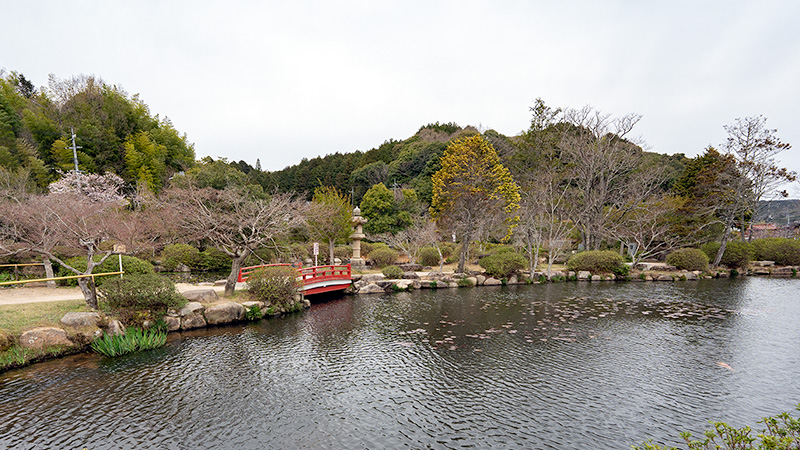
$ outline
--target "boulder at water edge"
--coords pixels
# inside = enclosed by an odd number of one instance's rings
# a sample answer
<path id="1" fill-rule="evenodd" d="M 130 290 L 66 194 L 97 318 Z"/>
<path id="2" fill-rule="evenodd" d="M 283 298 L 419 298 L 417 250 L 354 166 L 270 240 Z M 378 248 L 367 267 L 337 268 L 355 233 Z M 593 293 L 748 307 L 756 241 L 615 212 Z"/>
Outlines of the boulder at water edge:
<path id="1" fill-rule="evenodd" d="M 385 289 L 381 287 L 374 283 L 369 283 L 358 290 L 358 294 L 380 294 L 385 293 Z"/>
<path id="2" fill-rule="evenodd" d="M 196 313 L 192 313 L 185 316 L 180 319 L 180 329 L 187 330 L 197 328 L 205 327 L 207 324 L 205 318 L 200 314 Z"/>
<path id="3" fill-rule="evenodd" d="M 218 302 L 220 298 L 216 292 L 212 289 L 201 289 L 199 290 L 195 290 L 183 292 L 182 294 L 187 300 L 195 302 L 208 303 Z"/>
<path id="4" fill-rule="evenodd" d="M 176 312 L 177 316 L 182 317 L 192 314 L 202 314 L 205 308 L 203 305 L 198 302 L 188 302 L 186 305 Z"/>
<path id="5" fill-rule="evenodd" d="M 218 303 L 208 306 L 205 310 L 205 318 L 207 323 L 213 325 L 233 322 L 243 320 L 245 313 L 245 308 L 241 304 L 227 300 L 226 302 Z"/>
<path id="6" fill-rule="evenodd" d="M 95 312 L 68 312 L 60 319 L 60 323 L 68 326 L 77 327 L 97 327 L 100 317 L 99 313 Z"/>
<path id="7" fill-rule="evenodd" d="M 0 331 L 0 352 L 6 351 L 9 348 L 13 345 L 13 340 L 11 336 L 5 332 L 1 330 Z"/>
<path id="8" fill-rule="evenodd" d="M 26 331 L 20 336 L 19 343 L 21 347 L 33 349 L 41 349 L 46 347 L 59 345 L 72 346 L 73 342 L 68 339 L 66 333 L 63 329 L 52 327 L 40 327 Z"/>
<path id="9" fill-rule="evenodd" d="M 164 320 L 168 332 L 176 331 L 180 329 L 181 325 L 181 320 L 179 317 L 169 316 L 164 316 Z"/>
<path id="10" fill-rule="evenodd" d="M 487 278 L 484 283 L 485 286 L 493 286 L 502 285 L 502 283 L 501 281 L 496 279 L 497 278 Z"/>

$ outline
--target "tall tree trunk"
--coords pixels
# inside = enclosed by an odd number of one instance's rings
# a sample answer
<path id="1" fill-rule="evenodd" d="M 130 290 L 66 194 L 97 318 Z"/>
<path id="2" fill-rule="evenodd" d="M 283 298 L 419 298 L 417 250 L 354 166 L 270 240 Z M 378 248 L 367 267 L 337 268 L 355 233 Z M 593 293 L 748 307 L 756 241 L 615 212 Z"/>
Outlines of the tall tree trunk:
<path id="1" fill-rule="evenodd" d="M 250 249 L 245 249 L 239 254 L 233 258 L 232 263 L 231 271 L 226 281 L 224 292 L 224 295 L 227 297 L 232 296 L 235 291 L 236 284 L 238 279 L 239 272 L 242 267 L 244 262 L 250 253 Z"/>
<path id="2" fill-rule="evenodd" d="M 465 267 L 471 239 L 471 232 L 466 232 L 463 237 L 461 249 L 459 258 L 459 262 L 457 268 L 457 272 L 461 273 L 465 273 Z"/>
<path id="3" fill-rule="evenodd" d="M 53 269 L 52 262 L 48 256 L 42 256 L 42 258 L 45 270 L 45 278 L 54 278 L 54 273 Z M 56 288 L 56 283 L 52 280 L 47 282 L 47 288 L 54 289 Z"/>
<path id="4" fill-rule="evenodd" d="M 92 277 L 78 278 L 78 284 L 81 290 L 88 307 L 92 309 L 98 309 L 98 303 L 96 290 L 94 281 Z"/>
<path id="5" fill-rule="evenodd" d="M 723 255 L 725 251 L 728 240 L 729 239 L 731 226 L 733 225 L 733 220 L 727 220 L 725 228 L 721 240 L 721 244 L 719 249 L 712 264 L 711 268 L 717 268 L 721 261 Z"/>
<path id="6" fill-rule="evenodd" d="M 334 255 L 335 239 L 330 237 L 329 242 L 329 264 L 332 265 L 334 264 Z"/>

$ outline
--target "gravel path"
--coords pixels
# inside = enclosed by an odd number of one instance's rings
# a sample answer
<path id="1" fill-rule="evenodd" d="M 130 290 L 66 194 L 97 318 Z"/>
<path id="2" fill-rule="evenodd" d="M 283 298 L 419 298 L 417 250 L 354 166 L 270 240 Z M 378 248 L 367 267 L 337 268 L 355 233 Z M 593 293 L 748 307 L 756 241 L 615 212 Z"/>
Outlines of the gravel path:
<path id="1" fill-rule="evenodd" d="M 83 295 L 78 287 L 58 287 L 54 289 L 50 289 L 45 287 L 39 287 L 23 286 L 25 287 L 4 288 L 0 288 L 0 305 L 4 305 L 41 302 L 83 299 Z M 183 283 L 175 283 L 179 292 L 212 288 L 220 294 L 224 291 L 224 286 L 205 286 Z"/>

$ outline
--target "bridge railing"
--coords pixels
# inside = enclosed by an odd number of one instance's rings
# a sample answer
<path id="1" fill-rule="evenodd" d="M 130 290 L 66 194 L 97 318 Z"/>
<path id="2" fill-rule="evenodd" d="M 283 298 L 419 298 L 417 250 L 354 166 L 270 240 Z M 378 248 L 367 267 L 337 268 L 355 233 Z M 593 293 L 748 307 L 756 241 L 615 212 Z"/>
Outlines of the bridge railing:
<path id="1" fill-rule="evenodd" d="M 301 277 L 304 284 L 308 284 L 322 281 L 331 280 L 351 279 L 351 267 L 349 263 L 345 265 L 331 265 L 308 267 L 298 269 Z"/>
<path id="2" fill-rule="evenodd" d="M 322 281 L 331 280 L 351 279 L 351 268 L 350 264 L 342 265 L 328 265 L 308 267 L 301 267 L 291 264 L 267 264 L 241 268 L 238 277 L 238 281 L 242 282 L 246 281 L 250 274 L 259 268 L 270 267 L 295 267 L 298 271 L 298 277 L 304 285 Z"/>

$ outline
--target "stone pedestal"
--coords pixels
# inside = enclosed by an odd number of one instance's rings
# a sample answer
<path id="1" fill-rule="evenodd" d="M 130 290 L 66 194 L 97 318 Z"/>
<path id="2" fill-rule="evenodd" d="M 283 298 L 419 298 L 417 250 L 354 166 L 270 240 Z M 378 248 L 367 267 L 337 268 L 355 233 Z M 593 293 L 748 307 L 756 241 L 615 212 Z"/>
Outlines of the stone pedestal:
<path id="1" fill-rule="evenodd" d="M 367 222 L 367 219 L 362 217 L 360 209 L 357 206 L 353 211 L 352 224 L 353 222 L 353 232 L 350 237 L 352 239 L 353 255 L 350 261 L 351 269 L 362 269 L 366 267 L 366 262 L 361 256 L 361 240 L 366 237 L 361 226 Z"/>

